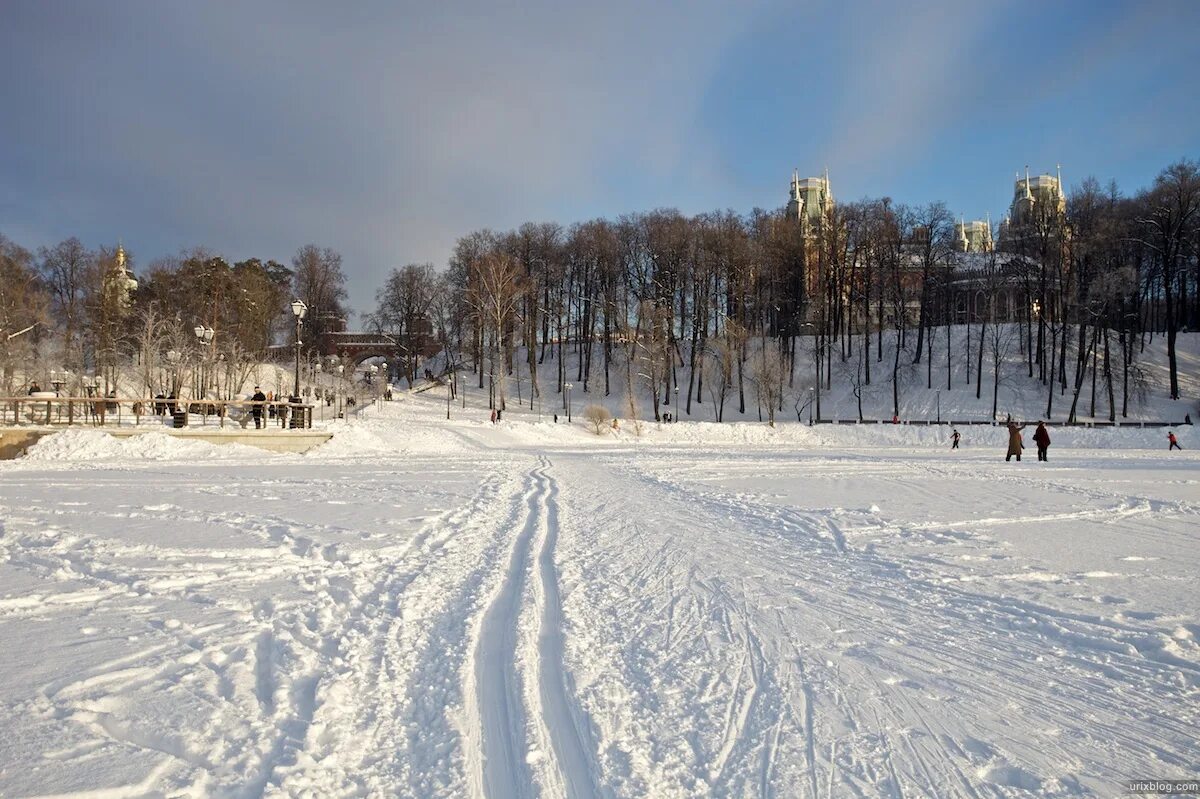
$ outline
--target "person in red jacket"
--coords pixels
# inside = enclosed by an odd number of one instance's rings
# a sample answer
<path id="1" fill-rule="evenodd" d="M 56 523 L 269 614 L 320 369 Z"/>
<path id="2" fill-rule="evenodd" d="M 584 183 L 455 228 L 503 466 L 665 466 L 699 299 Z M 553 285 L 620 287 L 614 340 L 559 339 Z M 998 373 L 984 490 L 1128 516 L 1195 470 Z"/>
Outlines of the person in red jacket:
<path id="1" fill-rule="evenodd" d="M 1170 431 L 1168 436 L 1169 440 L 1169 451 L 1176 449 L 1182 450 L 1173 431 Z"/>
<path id="2" fill-rule="evenodd" d="M 1039 420 L 1033 438 L 1037 445 L 1038 451 L 1038 461 L 1047 461 L 1047 451 L 1051 441 L 1047 430 L 1043 422 Z"/>

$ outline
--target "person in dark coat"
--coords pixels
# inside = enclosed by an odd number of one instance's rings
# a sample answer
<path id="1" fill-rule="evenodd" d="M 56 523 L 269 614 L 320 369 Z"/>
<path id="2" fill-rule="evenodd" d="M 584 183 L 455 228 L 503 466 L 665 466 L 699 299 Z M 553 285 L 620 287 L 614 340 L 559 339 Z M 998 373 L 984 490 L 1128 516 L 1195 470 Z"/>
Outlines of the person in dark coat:
<path id="1" fill-rule="evenodd" d="M 961 435 L 955 428 L 952 432 L 952 449 L 958 449 L 960 441 Z"/>
<path id="2" fill-rule="evenodd" d="M 42 391 L 40 386 L 37 381 L 33 381 L 30 386 L 28 391 L 28 395 L 31 396 Z"/>
<path id="3" fill-rule="evenodd" d="M 1038 453 L 1037 452 L 1038 461 L 1047 462 L 1047 451 L 1051 441 L 1047 430 L 1043 422 L 1039 420 L 1033 438 L 1037 445 Z"/>
<path id="4" fill-rule="evenodd" d="M 1021 460 L 1021 453 L 1023 449 L 1023 445 L 1022 436 L 1020 431 L 1024 429 L 1026 425 L 1018 425 L 1012 421 L 1010 416 L 1010 420 L 1006 425 L 1009 437 L 1006 458 L 1006 462 L 1011 460 L 1014 455 L 1019 463 Z"/>
<path id="5" fill-rule="evenodd" d="M 253 404 L 251 410 L 254 420 L 256 429 L 260 429 L 263 425 L 263 418 L 264 406 L 261 404 Z M 264 403 L 267 399 L 266 395 L 262 392 L 259 386 L 255 386 L 255 391 L 250 400 L 255 403 Z"/>

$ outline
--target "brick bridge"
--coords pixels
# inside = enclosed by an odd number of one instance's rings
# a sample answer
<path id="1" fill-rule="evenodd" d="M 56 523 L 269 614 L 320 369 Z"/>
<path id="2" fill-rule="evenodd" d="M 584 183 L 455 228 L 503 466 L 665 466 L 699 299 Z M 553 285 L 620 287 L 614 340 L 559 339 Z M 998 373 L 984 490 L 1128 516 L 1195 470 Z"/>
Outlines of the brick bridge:
<path id="1" fill-rule="evenodd" d="M 368 359 L 378 357 L 397 367 L 409 363 L 412 358 L 430 358 L 438 352 L 437 342 L 433 335 L 432 325 L 427 322 L 413 324 L 411 333 L 396 336 L 378 332 L 364 332 L 344 331 L 323 333 L 318 337 L 317 348 L 322 357 L 336 356 L 343 360 L 357 365 Z"/>

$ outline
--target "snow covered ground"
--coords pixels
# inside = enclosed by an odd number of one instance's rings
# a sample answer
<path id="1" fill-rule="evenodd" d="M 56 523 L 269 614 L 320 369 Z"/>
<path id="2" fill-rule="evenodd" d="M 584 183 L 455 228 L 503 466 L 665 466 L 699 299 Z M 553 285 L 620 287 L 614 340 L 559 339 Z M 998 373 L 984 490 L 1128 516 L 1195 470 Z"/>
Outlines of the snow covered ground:
<path id="1" fill-rule="evenodd" d="M 649 796 L 910 797 L 1116 796 L 1131 777 L 1182 778 L 1200 775 L 1200 609 L 1199 438 L 1181 427 L 1182 451 L 1168 454 L 1163 430 L 1057 430 L 1049 464 L 1004 462 L 1002 430 L 970 427 L 963 450 L 949 452 L 944 428 L 677 424 L 598 438 L 575 426 L 507 420 L 493 427 L 475 409 L 446 422 L 444 400 L 420 397 L 374 409 L 307 456 L 281 456 L 170 439 L 117 443 L 94 434 L 44 439 L 27 459 L 0 465 L 0 796 Z"/>

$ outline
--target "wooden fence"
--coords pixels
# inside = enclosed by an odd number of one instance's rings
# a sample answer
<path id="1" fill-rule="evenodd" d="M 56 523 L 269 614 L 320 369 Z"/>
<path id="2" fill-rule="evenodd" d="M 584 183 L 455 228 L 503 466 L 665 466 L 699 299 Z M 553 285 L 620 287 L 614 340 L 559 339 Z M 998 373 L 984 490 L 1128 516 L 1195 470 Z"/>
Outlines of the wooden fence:
<path id="1" fill-rule="evenodd" d="M 144 398 L 35 396 L 0 397 L 0 424 L 51 426 L 91 425 L 96 426 L 151 423 L 153 419 L 168 420 L 176 427 L 187 427 L 194 417 L 200 417 L 200 424 L 208 425 L 212 419 L 223 429 L 227 423 L 247 428 L 255 422 L 255 409 L 259 409 L 258 418 L 267 427 L 312 428 L 314 405 L 281 401 L 213 400 Z"/>

